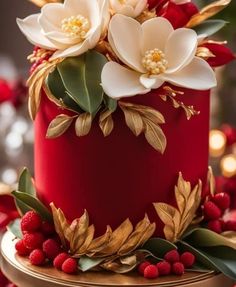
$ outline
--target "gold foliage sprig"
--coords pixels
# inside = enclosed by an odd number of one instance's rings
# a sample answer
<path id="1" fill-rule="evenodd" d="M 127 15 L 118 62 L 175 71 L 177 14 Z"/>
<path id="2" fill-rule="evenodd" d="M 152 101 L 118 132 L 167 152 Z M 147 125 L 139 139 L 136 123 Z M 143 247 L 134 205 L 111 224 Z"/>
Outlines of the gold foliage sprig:
<path id="1" fill-rule="evenodd" d="M 40 105 L 41 97 L 41 89 L 47 76 L 53 71 L 58 63 L 62 61 L 62 59 L 56 59 L 52 61 L 46 61 L 39 65 L 31 75 L 28 80 L 27 83 L 28 88 L 29 86 L 29 92 L 28 107 L 30 116 L 32 120 L 34 120 L 38 111 Z"/>
<path id="2" fill-rule="evenodd" d="M 107 137 L 111 133 L 114 128 L 114 122 L 112 116 L 112 111 L 108 109 L 106 109 L 100 113 L 99 122 L 100 129 L 102 130 L 104 137 Z"/>
<path id="3" fill-rule="evenodd" d="M 39 7 L 43 7 L 45 4 L 52 3 L 59 3 L 63 1 L 57 0 L 28 0 L 37 6 Z"/>
<path id="4" fill-rule="evenodd" d="M 154 203 L 154 206 L 158 215 L 165 225 L 164 228 L 164 232 L 166 239 L 172 242 L 176 242 L 192 222 L 196 214 L 196 212 L 201 202 L 202 184 L 200 180 L 193 190 L 191 188 L 191 184 L 183 179 L 181 172 L 179 175 L 177 186 L 175 186 L 175 195 L 177 206 L 178 207 L 174 207 L 165 203 Z"/>
<path id="5" fill-rule="evenodd" d="M 206 47 L 198 47 L 196 52 L 196 56 L 201 58 L 205 60 L 208 60 L 209 58 L 213 58 L 216 56 Z"/>
<path id="6" fill-rule="evenodd" d="M 93 225 L 89 225 L 89 217 L 87 211 L 78 219 L 73 220 L 70 225 L 61 209 L 57 209 L 53 203 L 51 203 L 51 207 L 56 231 L 61 239 L 62 244 L 66 247 L 69 241 L 70 252 L 73 257 L 78 258 L 84 255 L 89 256 L 87 257 L 109 258 L 110 262 L 120 257 L 127 256 L 139 247 L 143 245 L 153 234 L 156 227 L 155 223 L 150 223 L 147 215 L 145 215 L 144 219 L 137 224 L 134 228 L 129 219 L 126 219 L 116 230 L 112 231 L 111 227 L 107 225 L 107 229 L 104 235 L 94 238 L 95 229 Z"/>
<path id="7" fill-rule="evenodd" d="M 201 8 L 200 12 L 192 16 L 188 23 L 187 23 L 186 27 L 191 28 L 196 26 L 202 23 L 202 22 L 215 15 L 225 8 L 230 4 L 231 0 L 218 0 L 206 6 L 202 9 Z"/>
<path id="8" fill-rule="evenodd" d="M 174 90 L 168 86 L 163 86 L 164 94 L 161 94 L 160 96 L 162 100 L 167 101 L 167 99 L 170 99 L 172 103 L 174 108 L 179 109 L 177 108 L 182 108 L 184 111 L 188 120 L 190 120 L 192 116 L 199 115 L 200 113 L 200 112 L 195 110 L 193 106 L 187 106 L 182 102 L 176 99 L 176 96 L 179 95 L 183 95 L 184 93 L 185 92 Z"/>
<path id="9" fill-rule="evenodd" d="M 164 124 L 165 120 L 162 114 L 151 107 L 124 102 L 119 101 L 119 105 L 124 113 L 127 126 L 131 129 L 135 136 L 139 136 L 142 133 L 144 133 L 146 139 L 151 146 L 155 149 L 163 154 L 166 148 L 167 143 L 166 138 L 164 133 L 160 127 L 160 124 Z"/>

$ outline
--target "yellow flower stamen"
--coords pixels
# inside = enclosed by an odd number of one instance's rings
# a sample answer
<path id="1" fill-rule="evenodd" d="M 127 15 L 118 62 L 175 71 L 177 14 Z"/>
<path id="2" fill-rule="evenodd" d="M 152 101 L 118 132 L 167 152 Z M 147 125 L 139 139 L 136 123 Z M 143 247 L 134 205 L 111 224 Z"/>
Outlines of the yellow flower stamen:
<path id="1" fill-rule="evenodd" d="M 156 48 L 155 49 L 146 51 L 142 60 L 142 63 L 145 68 L 150 74 L 157 75 L 163 73 L 164 73 L 167 68 L 168 64 L 167 60 L 165 59 L 165 55 L 160 49 Z"/>
<path id="2" fill-rule="evenodd" d="M 63 19 L 61 23 L 61 27 L 62 31 L 73 37 L 75 36 L 79 37 L 81 41 L 86 37 L 86 35 L 90 28 L 90 24 L 88 19 L 81 15 L 76 15 L 78 16 L 73 16 Z"/>

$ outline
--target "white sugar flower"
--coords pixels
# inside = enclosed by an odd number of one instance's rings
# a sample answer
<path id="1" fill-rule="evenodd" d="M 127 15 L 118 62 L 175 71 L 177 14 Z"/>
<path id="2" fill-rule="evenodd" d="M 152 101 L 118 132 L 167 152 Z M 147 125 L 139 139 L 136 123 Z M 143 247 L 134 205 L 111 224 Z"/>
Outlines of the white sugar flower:
<path id="1" fill-rule="evenodd" d="M 110 6 L 113 12 L 113 13 L 117 13 L 125 15 L 130 17 L 135 18 L 141 14 L 147 6 L 147 0 L 110 0 Z"/>
<path id="2" fill-rule="evenodd" d="M 171 24 L 167 19 L 160 17 L 151 19 L 141 24 L 135 20 L 126 16 L 117 14 L 111 19 L 109 28 L 108 37 L 110 43 L 114 51 L 119 58 L 128 68 L 113 61 L 107 63 L 104 67 L 102 73 L 102 85 L 104 90 L 107 95 L 113 98 L 118 98 L 137 95 L 135 94 L 144 94 L 153 89 L 159 88 L 164 82 L 187 88 L 199 90 L 206 90 L 216 86 L 216 80 L 214 72 L 207 62 L 195 56 L 198 42 L 197 34 L 192 29 L 182 28 L 174 30 Z"/>
<path id="3" fill-rule="evenodd" d="M 60 3 L 53 3 L 47 4 L 41 9 L 41 13 L 32 15 L 22 20 L 17 18 L 17 22 L 21 30 L 31 43 L 40 47 L 51 50 L 56 50 L 52 58 L 75 56 L 83 54 L 88 50 L 94 48 L 98 42 L 106 25 L 108 25 L 109 13 L 109 4 L 108 0 L 65 0 L 64 4 Z"/>

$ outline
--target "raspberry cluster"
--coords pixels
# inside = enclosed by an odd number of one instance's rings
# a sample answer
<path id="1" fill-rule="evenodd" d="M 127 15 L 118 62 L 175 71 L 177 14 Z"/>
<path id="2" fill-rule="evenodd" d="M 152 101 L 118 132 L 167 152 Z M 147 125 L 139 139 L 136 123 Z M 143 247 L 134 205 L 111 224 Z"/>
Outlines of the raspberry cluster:
<path id="1" fill-rule="evenodd" d="M 40 266 L 44 265 L 48 262 L 53 262 L 54 267 L 68 274 L 72 274 L 77 272 L 77 261 L 69 256 L 67 253 L 63 252 L 63 250 L 59 239 L 57 238 L 54 226 L 51 223 L 43 221 L 42 220 L 39 214 L 34 211 L 29 211 L 22 217 L 21 224 L 21 228 L 23 235 L 23 239 L 16 242 L 15 247 L 18 255 L 23 256 L 28 256 L 31 264 L 36 266 Z"/>
<path id="2" fill-rule="evenodd" d="M 176 250 L 172 250 L 168 252 L 164 255 L 164 260 L 154 264 L 149 261 L 145 261 L 141 263 L 138 267 L 138 270 L 141 275 L 146 278 L 150 279 L 154 279 L 160 276 L 166 276 L 171 274 L 178 275 L 180 276 L 184 274 L 186 268 L 190 268 L 194 265 L 195 261 L 195 257 L 192 253 L 188 252 L 185 252 L 181 254 Z"/>
<path id="3" fill-rule="evenodd" d="M 219 192 L 221 193 L 217 193 L 204 203 L 203 207 L 203 211 L 204 219 L 205 220 L 207 224 L 207 228 L 215 232 L 220 234 L 224 231 L 236 231 L 236 221 L 234 220 L 230 220 L 226 221 L 222 219 L 225 213 L 229 208 L 231 202 L 229 194 L 225 192 Z"/>

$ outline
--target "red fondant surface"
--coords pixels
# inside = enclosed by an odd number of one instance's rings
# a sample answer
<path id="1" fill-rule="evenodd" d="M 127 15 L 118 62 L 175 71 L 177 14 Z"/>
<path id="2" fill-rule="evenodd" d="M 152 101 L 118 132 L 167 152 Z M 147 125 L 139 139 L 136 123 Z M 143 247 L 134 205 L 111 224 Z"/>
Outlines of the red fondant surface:
<path id="1" fill-rule="evenodd" d="M 56 206 L 61 208 L 70 220 L 80 216 L 85 208 L 89 213 L 91 222 L 95 224 L 98 233 L 104 232 L 108 223 L 114 228 L 128 217 L 135 223 L 143 218 L 146 211 L 150 217 L 158 223 L 158 234 L 162 228 L 152 205 L 153 202 L 166 202 L 174 205 L 174 186 L 177 180 L 179 171 L 183 173 L 185 179 L 190 180 L 192 184 L 196 184 L 199 178 L 205 182 L 208 165 L 209 98 L 209 92 L 185 90 L 185 94 L 181 97 L 185 104 L 192 105 L 201 112 L 199 116 L 193 117 L 189 122 L 181 109 L 174 109 L 170 103 L 164 102 L 159 98 L 157 91 L 149 94 L 128 99 L 137 103 L 155 107 L 165 116 L 166 122 L 162 127 L 166 135 L 168 143 L 164 155 L 158 154 L 146 141 L 143 135 L 136 138 L 125 124 L 122 111 L 117 111 L 114 116 L 115 127 L 111 135 L 105 138 L 95 122 L 89 135 L 81 138 L 76 137 L 74 130 L 74 125 L 63 135 L 56 139 L 45 139 L 47 128 L 51 120 L 57 115 L 65 112 L 57 107 L 44 96 L 35 123 L 36 130 L 35 141 L 35 179 L 39 196 L 46 203 L 54 202 Z"/>

